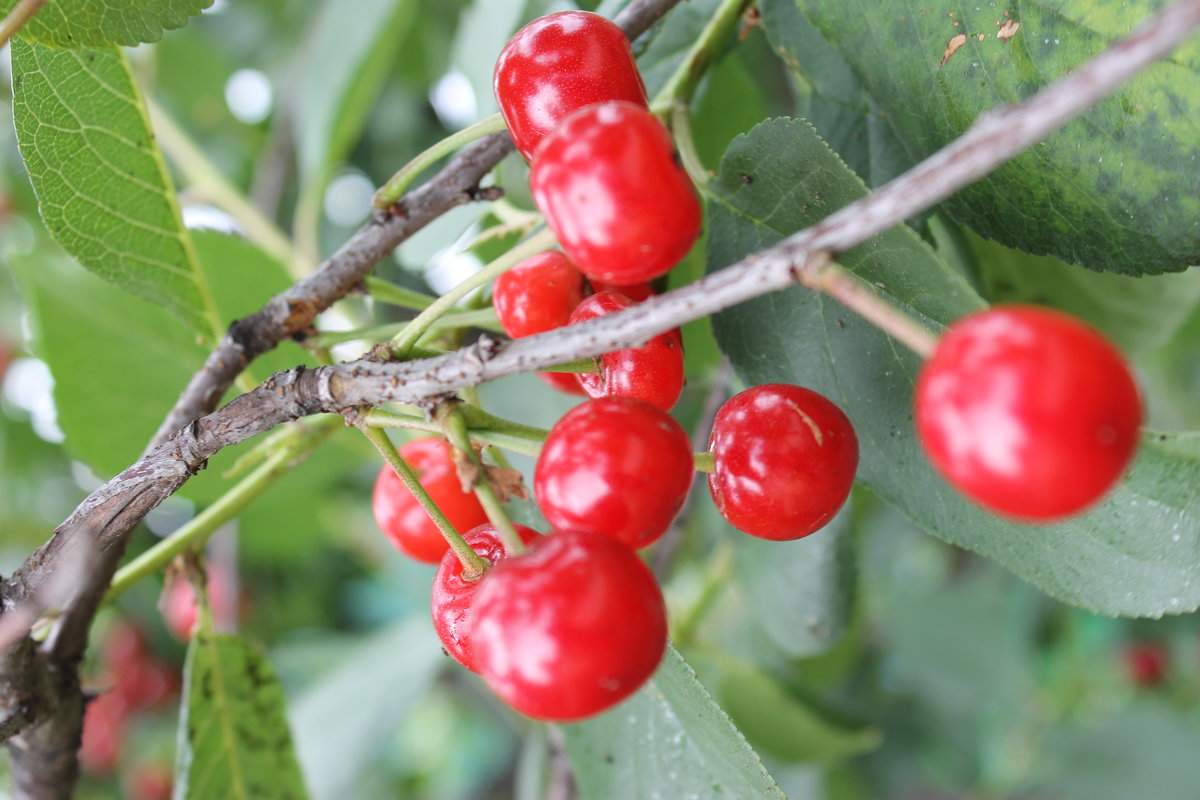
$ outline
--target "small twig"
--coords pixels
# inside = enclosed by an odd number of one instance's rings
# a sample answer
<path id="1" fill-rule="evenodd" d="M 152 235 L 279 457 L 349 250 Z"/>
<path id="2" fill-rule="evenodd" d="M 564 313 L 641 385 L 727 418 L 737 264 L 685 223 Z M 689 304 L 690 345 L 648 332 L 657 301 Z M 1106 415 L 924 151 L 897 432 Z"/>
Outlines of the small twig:
<path id="1" fill-rule="evenodd" d="M 41 8 L 47 0 L 21 0 L 0 22 L 0 46 L 6 44 Z"/>

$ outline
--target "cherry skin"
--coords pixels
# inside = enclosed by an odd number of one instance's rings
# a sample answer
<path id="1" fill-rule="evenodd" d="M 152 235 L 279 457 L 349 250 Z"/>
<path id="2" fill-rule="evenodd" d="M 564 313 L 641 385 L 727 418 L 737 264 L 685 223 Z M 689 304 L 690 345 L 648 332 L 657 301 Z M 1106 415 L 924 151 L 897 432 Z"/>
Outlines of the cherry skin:
<path id="1" fill-rule="evenodd" d="M 583 299 L 585 286 L 583 275 L 565 254 L 559 251 L 551 250 L 530 257 L 496 279 L 492 294 L 493 306 L 502 327 L 511 338 L 519 338 L 555 329 L 568 323 L 571 314 Z M 585 394 L 575 375 L 570 373 L 550 373 L 538 372 L 539 378 L 554 389 L 571 394 Z"/>
<path id="2" fill-rule="evenodd" d="M 541 720 L 574 721 L 602 712 L 634 693 L 653 673 L 665 652 L 667 624 L 662 594 L 651 572 L 632 550 L 606 536 L 572 530 L 538 538 L 526 554 L 505 559 L 487 576 L 476 594 L 471 632 L 475 661 L 485 682 L 499 697 L 519 712 Z"/>
<path id="3" fill-rule="evenodd" d="M 621 100 L 647 106 L 646 92 L 627 37 L 613 22 L 599 15 L 583 11 L 565 11 L 537 19 L 518 31 L 501 52 L 494 69 L 494 91 L 511 136 L 519 152 L 529 161 L 543 138 L 573 111 L 601 101 Z"/>
<path id="4" fill-rule="evenodd" d="M 644 108 L 627 102 L 613 101 L 589 106 L 571 114 L 543 140 L 532 160 L 530 186 L 535 201 L 561 245 L 588 278 L 623 285 L 639 284 L 665 273 L 685 256 L 701 231 L 701 208 L 689 177 L 677 160 L 670 135 L 656 117 Z"/>
<path id="5" fill-rule="evenodd" d="M 182 575 L 175 575 L 164 589 L 161 602 L 165 626 L 176 639 L 185 642 L 190 641 L 198 614 L 195 592 L 189 580 Z M 218 628 L 229 628 L 235 620 L 238 608 L 238 599 L 235 595 L 231 580 L 225 571 L 210 565 L 206 574 L 208 598 L 214 621 Z"/>
<path id="6" fill-rule="evenodd" d="M 470 634 L 470 607 L 478 588 L 491 572 L 473 581 L 464 580 L 462 563 L 453 551 L 447 551 L 440 563 L 432 584 L 431 599 L 431 612 L 435 630 L 446 652 L 460 664 L 471 671 L 478 672 L 472 653 Z M 494 566 L 506 558 L 506 552 L 495 527 L 489 523 L 477 527 L 462 535 L 475 552 Z M 529 544 L 540 536 L 536 530 L 514 523 L 514 527 L 524 543 Z"/>
<path id="7" fill-rule="evenodd" d="M 121 757 L 129 710 L 124 700 L 114 692 L 108 690 L 89 701 L 84 713 L 81 743 L 78 755 L 80 765 L 85 772 L 96 774 L 107 774 L 114 771 Z"/>
<path id="8" fill-rule="evenodd" d="M 1169 664 L 1168 653 L 1162 642 L 1152 640 L 1132 642 L 1127 645 L 1124 653 L 1126 670 L 1131 681 L 1137 686 L 1143 688 L 1153 688 L 1163 683 Z"/>
<path id="9" fill-rule="evenodd" d="M 685 375 L 681 337 L 678 328 L 652 338 L 645 346 L 614 351 L 600 356 L 600 373 L 578 373 L 578 381 L 588 396 L 595 398 L 616 396 L 636 398 L 668 411 L 674 406 L 682 393 Z M 635 305 L 632 300 L 616 292 L 606 291 L 587 297 L 570 316 L 570 324 L 586 321 Z"/>
<path id="10" fill-rule="evenodd" d="M 1120 478 L 1136 448 L 1142 412 L 1137 387 L 1120 354 L 1107 340 L 1075 318 L 1050 309 L 1011 304 L 977 312 L 956 322 L 943 334 L 934 353 L 921 370 L 916 387 L 915 420 L 918 436 L 931 462 L 947 481 L 983 507 L 1011 519 L 1034 522 L 1053 521 L 1082 511 L 1099 500 Z"/>
<path id="11" fill-rule="evenodd" d="M 664 411 L 646 403 L 628 398 L 606 398 L 587 401 L 568 412 L 550 430 L 535 467 L 534 486 L 540 509 L 553 528 L 603 534 L 636 549 L 651 545 L 665 532 L 683 504 L 694 471 L 690 441 L 681 426 Z"/>
<path id="12" fill-rule="evenodd" d="M 373 509 L 377 523 L 385 535 L 396 548 L 415 560 L 437 564 L 449 547 L 436 525 L 389 465 L 385 464 L 378 475 L 373 494 Z M 420 483 L 456 530 L 465 531 L 487 522 L 486 513 L 472 492 L 463 492 L 448 443 L 435 437 L 409 441 L 398 451 L 417 475 Z"/>
<path id="13" fill-rule="evenodd" d="M 851 422 L 835 404 L 816 392 L 791 384 L 765 384 L 742 391 L 723 405 L 715 418 L 710 442 L 715 470 L 707 479 L 718 512 L 735 528 L 761 538 L 773 540 L 795 540 L 825 527 L 845 502 L 852 487 L 858 460 L 858 441 Z"/>
<path id="14" fill-rule="evenodd" d="M 612 291 L 623 295 L 636 303 L 642 302 L 657 293 L 648 281 L 630 285 L 619 285 L 597 280 L 589 280 L 594 293 L 598 293 L 606 291 Z"/>

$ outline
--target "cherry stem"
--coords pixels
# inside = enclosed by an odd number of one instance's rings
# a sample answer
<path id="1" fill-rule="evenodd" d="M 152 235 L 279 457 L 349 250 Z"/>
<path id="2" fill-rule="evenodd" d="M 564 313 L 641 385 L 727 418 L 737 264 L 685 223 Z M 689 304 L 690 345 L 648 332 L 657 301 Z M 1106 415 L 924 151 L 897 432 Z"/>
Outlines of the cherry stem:
<path id="1" fill-rule="evenodd" d="M 676 103 L 689 104 L 702 77 L 714 61 L 719 50 L 734 30 L 743 12 L 750 4 L 750 0 L 723 0 L 697 38 L 686 56 L 651 103 L 652 112 L 661 116 L 667 114 Z"/>
<path id="2" fill-rule="evenodd" d="M 426 511 L 462 564 L 464 580 L 476 580 L 486 571 L 489 565 L 487 561 L 476 553 L 449 521 L 421 484 L 416 474 L 399 453 L 383 429 L 363 422 L 367 414 L 363 413 L 354 422 L 392 467 L 397 475 L 418 502 Z"/>
<path id="3" fill-rule="evenodd" d="M 285 429 L 279 439 L 274 441 L 275 449 L 263 463 L 214 502 L 170 535 L 139 555 L 116 572 L 105 597 L 105 602 L 111 602 L 135 584 L 165 568 L 173 559 L 192 548 L 199 547 L 219 529 L 239 514 L 277 480 L 287 474 L 321 442 L 344 424 L 340 416 L 331 414 L 303 421 Z"/>
<path id="4" fill-rule="evenodd" d="M 327 347 L 337 344 L 361 339 L 375 342 L 386 341 L 399 334 L 408 326 L 409 322 L 401 322 L 343 331 L 323 331 L 306 338 L 304 344 L 308 347 Z M 430 331 L 466 328 L 478 328 L 497 333 L 504 333 L 491 307 L 476 310 L 451 313 L 433 321 L 429 328 Z M 410 357 L 421 358 L 447 354 L 447 351 L 428 348 L 412 347 L 409 352 Z"/>
<path id="5" fill-rule="evenodd" d="M 680 102 L 672 106 L 670 114 L 670 127 L 684 168 L 693 182 L 702 190 L 706 188 L 711 178 L 711 174 L 706 169 L 700 159 L 696 148 L 692 130 L 690 114 L 687 104 Z"/>
<path id="6" fill-rule="evenodd" d="M 702 451 L 693 453 L 694 466 L 694 470 L 708 474 L 715 472 L 715 457 L 713 453 L 709 451 Z"/>
<path id="7" fill-rule="evenodd" d="M 436 297 L 401 286 L 373 275 L 368 275 L 363 278 L 363 283 L 368 293 L 375 301 L 415 311 L 422 311 L 435 301 Z"/>
<path id="8" fill-rule="evenodd" d="M 555 246 L 554 234 L 547 229 L 530 237 L 484 267 L 435 300 L 407 325 L 404 330 L 393 338 L 391 345 L 393 357 L 403 359 L 437 319 L 445 314 L 473 290 L 486 284 L 527 258 Z"/>
<path id="9" fill-rule="evenodd" d="M 493 489 L 485 465 L 469 439 L 467 423 L 457 401 L 450 401 L 439 405 L 434 417 L 440 422 L 451 445 L 473 463 L 476 473 L 473 489 L 489 520 L 496 529 L 509 557 L 524 553 L 526 548 Z"/>
<path id="10" fill-rule="evenodd" d="M 795 274 L 799 283 L 812 290 L 826 294 L 861 316 L 924 358 L 930 358 L 937 345 L 938 337 L 911 317 L 875 293 L 867 283 L 835 262 L 827 251 L 816 251 L 811 253 Z"/>
<path id="11" fill-rule="evenodd" d="M 497 113 L 441 140 L 414 158 L 393 175 L 375 194 L 372 206 L 377 209 L 387 209 L 397 202 L 411 184 L 420 174 L 440 160 L 461 147 L 487 135 L 505 130 L 506 125 L 501 115 Z"/>

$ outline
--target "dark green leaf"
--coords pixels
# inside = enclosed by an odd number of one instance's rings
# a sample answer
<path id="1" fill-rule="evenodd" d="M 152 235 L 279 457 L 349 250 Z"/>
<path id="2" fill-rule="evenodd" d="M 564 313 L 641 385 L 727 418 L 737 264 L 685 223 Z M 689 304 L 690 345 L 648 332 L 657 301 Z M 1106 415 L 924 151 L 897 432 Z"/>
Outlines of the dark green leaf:
<path id="1" fill-rule="evenodd" d="M 81 264 L 108 281 L 164 307 L 190 324 L 202 337 L 214 336 L 214 309 L 205 277 L 199 268 L 187 231 L 183 228 L 176 197 L 123 50 L 58 50 L 19 39 L 12 42 L 14 114 L 19 146 L 38 198 L 40 213 L 53 236 Z"/>
<path id="2" fill-rule="evenodd" d="M 789 381 L 823 392 L 842 407 L 854 423 L 862 446 L 859 478 L 921 527 L 945 540 L 987 555 L 1056 598 L 1102 613 L 1151 616 L 1187 612 L 1200 606 L 1200 566 L 1189 554 L 1200 545 L 1200 494 L 1180 488 L 1200 485 L 1200 435 L 1147 436 L 1130 476 L 1103 504 L 1084 516 L 1054 526 L 1027 526 L 1002 521 L 963 499 L 930 470 L 912 431 L 912 386 L 920 362 L 916 356 L 834 301 L 798 287 L 746 303 L 713 319 L 718 341 L 747 382 Z M 710 189 L 709 269 L 720 268 L 816 221 L 863 194 L 865 189 L 803 122 L 772 120 L 732 144 Z M 839 260 L 900 308 L 936 328 L 980 306 L 981 300 L 910 231 L 900 226 L 840 256 Z"/>
<path id="3" fill-rule="evenodd" d="M 1027 153 L 955 195 L 945 205 L 952 215 L 984 236 L 1030 252 L 1045 253 L 1093 269 L 1136 275 L 1180 270 L 1200 260 L 1200 131 L 1194 123 L 1200 106 L 1200 48 L 1193 39 L 1166 61 L 1151 67 L 1110 98 Z M 983 111 L 1022 100 L 1089 60 L 1161 4 L 1153 0 L 1116 4 L 1058 0 L 1001 7 L 991 4 L 952 4 L 935 8 L 890 4 L 867 8 L 837 0 L 797 0 L 797 5 L 851 66 L 912 155 L 923 158 L 960 136 Z M 951 38 L 965 36 L 962 46 L 947 56 Z"/>
<path id="4" fill-rule="evenodd" d="M 213 0 L 159 0 L 133 3 L 116 0 L 55 0 L 46 3 L 31 21 L 22 29 L 22 35 L 57 48 L 87 48 L 120 45 L 132 47 L 138 44 L 159 41 L 164 31 L 184 27 L 189 20 L 211 4 Z M 0 15 L 8 14 L 19 0 L 0 0 Z"/>
<path id="5" fill-rule="evenodd" d="M 279 800 L 298 800 L 307 796 L 293 749 L 285 713 L 285 696 L 269 664 L 256 649 L 238 637 L 198 630 L 190 645 L 185 670 L 184 703 L 179 725 L 175 796 L 181 800 L 227 800 L 231 798 L 273 798 Z"/>
<path id="6" fill-rule="evenodd" d="M 584 797 L 593 800 L 649 800 L 653 798 L 691 798 L 701 800 L 712 798 L 785 798 L 775 781 L 768 775 L 757 756 L 674 648 L 668 648 L 663 662 L 650 682 L 629 700 L 607 713 L 585 722 L 562 727 L 575 773 Z"/>
<path id="7" fill-rule="evenodd" d="M 794 657 L 812 656 L 826 651 L 840 638 L 852 616 L 855 585 L 854 556 L 848 509 L 844 509 L 823 530 L 801 540 L 786 542 L 769 541 L 739 534 L 732 539 L 739 583 L 746 596 L 751 624 L 761 629 L 780 651 Z"/>

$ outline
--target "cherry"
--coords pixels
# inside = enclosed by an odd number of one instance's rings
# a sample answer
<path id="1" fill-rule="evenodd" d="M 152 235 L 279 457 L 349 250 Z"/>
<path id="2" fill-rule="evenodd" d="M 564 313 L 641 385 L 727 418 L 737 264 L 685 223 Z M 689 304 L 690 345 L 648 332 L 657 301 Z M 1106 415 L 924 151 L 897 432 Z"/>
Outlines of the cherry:
<path id="1" fill-rule="evenodd" d="M 184 575 L 175 575 L 164 589 L 161 602 L 165 625 L 175 638 L 185 642 L 190 640 L 199 614 L 194 590 L 189 580 Z M 229 627 L 236 620 L 238 603 L 232 582 L 225 571 L 209 565 L 206 574 L 208 599 L 214 620 L 218 627 Z"/>
<path id="2" fill-rule="evenodd" d="M 643 301 L 656 294 L 652 285 L 648 281 L 629 285 L 620 285 L 597 280 L 588 280 L 595 293 L 613 291 L 623 295 L 636 303 Z"/>
<path id="3" fill-rule="evenodd" d="M 494 72 L 494 91 L 511 136 L 519 152 L 529 161 L 540 142 L 565 116 L 578 109 L 605 100 L 623 100 L 647 106 L 646 93 L 627 37 L 614 23 L 599 15 L 583 11 L 564 11 L 534 20 L 515 34 L 499 55 Z"/>
<path id="4" fill-rule="evenodd" d="M 765 384 L 742 391 L 724 404 L 715 417 L 710 443 L 715 467 L 707 482 L 719 513 L 735 528 L 763 539 L 790 540 L 808 536 L 828 523 L 845 502 L 851 489 L 858 461 L 858 441 L 851 422 L 836 405 L 818 393 L 791 384 Z"/>
<path id="5" fill-rule="evenodd" d="M 373 509 L 377 523 L 392 544 L 411 558 L 428 563 L 438 563 L 449 548 L 439 529 L 389 465 L 385 464 L 378 475 L 373 494 Z M 468 530 L 487 521 L 486 513 L 472 492 L 463 492 L 448 443 L 441 439 L 425 438 L 409 442 L 400 448 L 399 453 L 411 466 L 425 489 L 456 530 Z"/>
<path id="6" fill-rule="evenodd" d="M 502 327 L 510 337 L 518 338 L 552 330 L 567 324 L 571 314 L 583 299 L 585 285 L 583 275 L 563 252 L 551 250 L 530 257 L 496 279 L 493 290 L 493 306 Z M 560 391 L 575 394 L 585 394 L 575 375 L 570 373 L 538 373 L 543 382 Z"/>
<path id="7" fill-rule="evenodd" d="M 647 109 L 627 102 L 613 101 L 581 108 L 562 121 L 542 142 L 533 158 L 530 179 L 533 198 L 564 249 L 588 278 L 623 285 L 642 283 L 665 273 L 685 256 L 700 233 L 701 209 L 689 177 L 677 160 L 670 134 Z"/>
<path id="8" fill-rule="evenodd" d="M 586 401 L 567 413 L 550 430 L 535 467 L 534 483 L 540 509 L 554 528 L 604 534 L 632 548 L 646 547 L 656 541 L 666 530 L 682 506 L 692 478 L 693 464 L 690 442 L 682 427 L 664 411 L 641 401 L 625 398 L 609 398 Z"/>
<path id="9" fill-rule="evenodd" d="M 1125 651 L 1125 664 L 1130 680 L 1136 685 L 1143 688 L 1153 688 L 1162 683 L 1168 667 L 1168 653 L 1162 643 L 1157 641 L 1141 641 L 1128 644 Z"/>
<path id="10" fill-rule="evenodd" d="M 1142 413 L 1136 384 L 1118 351 L 1095 331 L 1067 314 L 1033 306 L 1009 305 L 977 312 L 956 322 L 942 336 L 932 357 L 923 366 L 916 385 L 915 418 L 917 433 L 932 463 L 945 479 L 976 502 L 998 514 L 1023 521 L 1050 521 L 1080 512 L 1099 500 L 1118 480 L 1134 454 Z"/>
<path id="11" fill-rule="evenodd" d="M 77 754 L 83 771 L 95 774 L 108 774 L 115 769 L 120 758 L 127 718 L 129 710 L 124 700 L 114 692 L 109 691 L 99 695 L 88 702 L 84 713 L 81 744 Z"/>
<path id="12" fill-rule="evenodd" d="M 448 551 L 442 558 L 432 584 L 431 610 L 434 627 L 446 652 L 468 670 L 477 672 L 472 653 L 470 634 L 470 607 L 477 590 L 487 574 L 473 581 L 463 579 L 463 567 L 454 551 Z M 478 526 L 462 535 L 475 552 L 493 565 L 497 564 L 506 557 L 506 552 L 495 527 L 489 523 Z M 538 532 L 526 526 L 515 524 L 514 528 L 527 545 L 540 536 Z"/>
<path id="13" fill-rule="evenodd" d="M 644 401 L 669 411 L 679 399 L 685 379 L 682 342 L 679 330 L 673 329 L 652 339 L 642 347 L 617 350 L 600 356 L 600 373 L 579 373 L 577 378 L 584 391 L 592 398 L 615 396 L 630 397 Z M 616 292 L 606 291 L 592 295 L 579 304 L 570 317 L 571 324 L 593 319 L 635 305 L 632 300 Z"/>
<path id="14" fill-rule="evenodd" d="M 652 675 L 665 650 L 667 627 L 664 601 L 653 575 L 633 551 L 609 537 L 574 530 L 538 538 L 526 554 L 505 559 L 486 577 L 475 596 L 471 634 L 475 661 L 484 680 L 499 697 L 521 713 L 544 720 L 573 721 L 598 713 L 628 697 Z"/>

